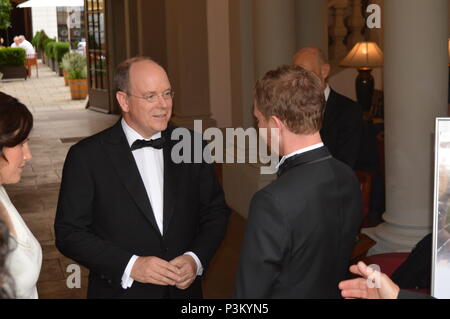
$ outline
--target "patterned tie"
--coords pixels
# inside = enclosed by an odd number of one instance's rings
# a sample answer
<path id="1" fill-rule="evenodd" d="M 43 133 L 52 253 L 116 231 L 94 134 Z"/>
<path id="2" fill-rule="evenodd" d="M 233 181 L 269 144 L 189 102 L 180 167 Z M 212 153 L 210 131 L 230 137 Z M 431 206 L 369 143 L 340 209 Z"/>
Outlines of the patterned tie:
<path id="1" fill-rule="evenodd" d="M 134 142 L 133 143 L 131 147 L 131 151 L 132 151 L 146 147 L 152 147 L 156 149 L 162 149 L 165 143 L 166 142 L 164 137 L 160 137 L 160 138 L 152 140 L 146 141 L 148 140 L 137 140 Z"/>

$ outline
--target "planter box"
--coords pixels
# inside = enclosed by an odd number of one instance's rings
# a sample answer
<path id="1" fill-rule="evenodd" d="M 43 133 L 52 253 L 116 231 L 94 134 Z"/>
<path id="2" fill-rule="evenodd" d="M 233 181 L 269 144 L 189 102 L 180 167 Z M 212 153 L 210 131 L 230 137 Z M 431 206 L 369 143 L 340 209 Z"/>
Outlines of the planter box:
<path id="1" fill-rule="evenodd" d="M 77 99 L 85 99 L 88 94 L 88 90 L 87 79 L 68 79 L 72 99 L 76 100 Z"/>
<path id="2" fill-rule="evenodd" d="M 65 85 L 66 86 L 68 86 L 69 85 L 68 80 L 68 72 L 64 71 L 63 72 L 64 79 Z"/>
<path id="3" fill-rule="evenodd" d="M 26 66 L 0 66 L 0 71 L 3 75 L 3 79 L 19 79 L 21 78 L 26 79 L 27 77 L 27 71 L 25 67 Z"/>
<path id="4" fill-rule="evenodd" d="M 52 65 L 52 69 L 54 72 L 58 72 L 58 68 L 57 61 L 53 59 L 51 59 L 52 63 L 51 61 Z"/>

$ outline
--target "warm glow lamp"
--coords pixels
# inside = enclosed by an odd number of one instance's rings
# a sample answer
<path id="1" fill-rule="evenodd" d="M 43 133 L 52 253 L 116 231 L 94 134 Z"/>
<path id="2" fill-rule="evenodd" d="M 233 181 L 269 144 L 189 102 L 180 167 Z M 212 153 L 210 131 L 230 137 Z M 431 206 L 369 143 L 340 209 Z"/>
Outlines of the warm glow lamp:
<path id="1" fill-rule="evenodd" d="M 359 73 L 355 84 L 358 103 L 362 105 L 365 111 L 369 111 L 371 106 L 374 88 L 374 79 L 371 73 L 372 69 L 383 65 L 383 54 L 378 45 L 374 42 L 358 42 L 341 62 L 340 65 L 347 67 L 353 67 L 358 69 Z"/>

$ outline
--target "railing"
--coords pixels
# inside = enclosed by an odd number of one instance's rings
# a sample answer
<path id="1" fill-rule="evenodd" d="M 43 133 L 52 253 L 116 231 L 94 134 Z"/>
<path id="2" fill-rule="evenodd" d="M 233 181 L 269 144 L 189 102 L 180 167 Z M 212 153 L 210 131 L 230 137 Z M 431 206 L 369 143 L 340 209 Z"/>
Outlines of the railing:
<path id="1" fill-rule="evenodd" d="M 331 64 L 337 66 L 339 63 L 357 42 L 364 40 L 364 35 L 365 31 L 368 40 L 379 42 L 379 40 L 380 36 L 372 33 L 373 31 L 365 28 L 365 19 L 363 15 L 363 11 L 367 6 L 369 1 L 366 0 L 328 0 L 329 20 L 329 59 Z M 381 48 L 382 46 L 378 43 Z M 370 1 L 372 3 L 375 1 Z"/>

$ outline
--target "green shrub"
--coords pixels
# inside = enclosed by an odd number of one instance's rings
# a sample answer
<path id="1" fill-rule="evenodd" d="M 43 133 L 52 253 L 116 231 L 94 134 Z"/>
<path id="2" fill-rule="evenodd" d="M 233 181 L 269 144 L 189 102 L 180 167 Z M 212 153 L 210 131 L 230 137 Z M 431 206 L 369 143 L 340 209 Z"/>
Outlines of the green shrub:
<path id="1" fill-rule="evenodd" d="M 41 31 L 37 31 L 31 42 L 32 44 L 36 49 L 37 50 L 41 51 L 45 51 L 45 46 L 49 39 L 44 30 L 39 30 Z"/>
<path id="2" fill-rule="evenodd" d="M 45 47 L 45 53 L 48 58 L 52 59 L 56 58 L 54 56 L 54 44 L 57 42 L 51 39 L 47 42 L 47 43 Z"/>
<path id="3" fill-rule="evenodd" d="M 32 38 L 31 42 L 34 47 L 37 48 L 41 37 L 41 32 L 43 31 L 37 31 L 33 38 Z"/>
<path id="4" fill-rule="evenodd" d="M 73 52 L 67 52 L 63 57 L 60 65 L 64 71 L 69 72 L 72 61 L 72 60 L 77 58 L 77 53 Z"/>
<path id="5" fill-rule="evenodd" d="M 53 47 L 53 52 L 55 60 L 59 61 L 57 62 L 59 63 L 61 62 L 64 55 L 70 51 L 70 43 L 68 42 L 56 42 Z"/>
<path id="6" fill-rule="evenodd" d="M 0 48 L 0 66 L 24 66 L 25 62 L 26 56 L 25 50 L 21 48 Z"/>
<path id="7" fill-rule="evenodd" d="M 87 77 L 87 66 L 86 57 L 80 54 L 76 53 L 69 53 L 64 56 L 63 61 L 63 67 L 65 71 L 69 73 L 68 75 L 68 79 L 86 79 Z"/>
<path id="8" fill-rule="evenodd" d="M 47 35 L 44 30 L 42 30 L 39 38 L 36 45 L 36 49 L 42 51 L 40 52 L 44 52 L 45 51 L 45 47 L 48 42 L 50 39 Z"/>

